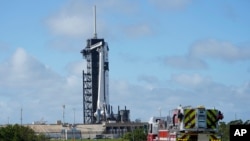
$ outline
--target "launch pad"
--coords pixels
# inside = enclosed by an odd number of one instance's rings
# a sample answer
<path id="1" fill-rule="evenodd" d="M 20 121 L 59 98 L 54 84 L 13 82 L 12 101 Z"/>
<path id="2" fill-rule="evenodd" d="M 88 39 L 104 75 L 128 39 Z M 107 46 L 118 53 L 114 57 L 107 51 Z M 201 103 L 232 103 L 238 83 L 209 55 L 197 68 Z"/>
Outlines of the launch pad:
<path id="1" fill-rule="evenodd" d="M 51 139 L 57 140 L 62 139 L 84 139 L 105 138 L 118 138 L 125 134 L 127 132 L 133 132 L 135 129 L 140 128 L 145 128 L 147 125 L 147 123 L 135 122 L 121 123 L 123 122 L 117 123 L 106 123 L 108 122 L 101 124 L 76 124 L 73 126 L 63 126 L 60 124 L 26 124 L 22 125 L 25 126 L 29 127 L 34 130 L 36 134 L 42 134 Z"/>

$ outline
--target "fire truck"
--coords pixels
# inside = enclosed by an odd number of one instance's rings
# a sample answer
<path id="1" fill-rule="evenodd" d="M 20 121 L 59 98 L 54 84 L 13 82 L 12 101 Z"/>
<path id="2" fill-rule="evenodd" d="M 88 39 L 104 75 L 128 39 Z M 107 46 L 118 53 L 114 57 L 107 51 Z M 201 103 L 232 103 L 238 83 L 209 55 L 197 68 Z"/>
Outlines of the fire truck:
<path id="1" fill-rule="evenodd" d="M 188 106 L 182 107 L 184 106 L 180 106 L 170 111 L 170 115 L 166 117 L 151 117 L 149 121 L 148 133 L 147 137 L 147 141 L 221 141 L 221 136 L 219 135 L 218 128 L 218 121 L 223 119 L 223 114 L 218 110 L 214 108 L 212 109 L 207 109 L 203 106 L 194 107 Z"/>

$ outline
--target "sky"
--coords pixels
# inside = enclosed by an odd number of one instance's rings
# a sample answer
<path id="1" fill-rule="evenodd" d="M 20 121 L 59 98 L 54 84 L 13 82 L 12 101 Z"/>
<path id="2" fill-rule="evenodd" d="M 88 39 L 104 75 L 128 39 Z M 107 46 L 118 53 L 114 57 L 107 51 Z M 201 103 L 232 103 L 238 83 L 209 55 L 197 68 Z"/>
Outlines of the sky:
<path id="1" fill-rule="evenodd" d="M 207 1 L 193 0 L 140 0 L 136 1 L 130 0 L 119 1 L 115 0 L 55 0 L 51 1 L 15 0 L 0 1 L 0 120 L 0 124 L 13 123 L 31 123 L 35 121 L 44 121 L 55 124 L 57 120 L 63 120 L 63 105 L 65 105 L 65 122 L 72 123 L 83 123 L 82 104 L 82 70 L 86 70 L 86 61 L 80 51 L 86 47 L 86 40 L 93 37 L 94 28 L 93 23 L 93 6 L 96 5 L 97 10 L 97 37 L 105 39 L 109 46 L 109 64 L 110 102 L 116 114 L 118 105 L 122 108 L 127 107 L 130 111 L 131 120 L 139 119 L 147 122 L 151 116 L 167 116 L 171 110 L 180 105 L 185 106 L 190 105 L 194 107 L 203 105 L 207 108 L 217 108 L 225 115 L 223 121 L 227 122 L 237 119 L 246 120 L 250 119 L 250 21 L 250 2 L 246 0 L 211 0 Z"/>

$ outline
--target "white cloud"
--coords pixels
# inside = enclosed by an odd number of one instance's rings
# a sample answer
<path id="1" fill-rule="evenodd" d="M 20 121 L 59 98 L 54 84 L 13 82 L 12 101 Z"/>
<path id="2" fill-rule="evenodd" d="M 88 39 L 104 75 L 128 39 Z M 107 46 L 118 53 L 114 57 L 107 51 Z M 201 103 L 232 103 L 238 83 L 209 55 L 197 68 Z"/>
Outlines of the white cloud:
<path id="1" fill-rule="evenodd" d="M 67 50 L 73 42 L 69 39 L 89 38 L 93 36 L 94 29 L 93 20 L 93 6 L 96 5 L 97 17 L 97 36 L 100 37 L 112 38 L 113 39 L 119 36 L 124 36 L 132 38 L 137 38 L 143 36 L 149 36 L 153 34 L 154 30 L 151 24 L 148 24 L 148 17 L 138 20 L 135 15 L 139 16 L 141 11 L 143 12 L 138 3 L 133 1 L 115 1 L 113 0 L 101 1 L 96 4 L 93 2 L 84 1 L 76 0 L 71 0 L 58 10 L 55 11 L 54 14 L 49 15 L 45 22 L 50 31 L 57 36 L 57 39 L 52 40 L 50 44 L 64 50 Z M 112 14 L 112 19 L 106 17 Z M 125 33 L 124 35 L 119 33 Z M 65 38 L 70 38 L 66 40 Z"/>
<path id="2" fill-rule="evenodd" d="M 16 123 L 20 122 L 20 109 L 23 108 L 23 123 L 31 122 L 43 118 L 50 123 L 53 123 L 57 120 L 62 118 L 62 105 L 66 104 L 67 121 L 73 121 L 72 118 L 73 108 L 77 109 L 76 114 L 77 122 L 82 122 L 82 87 L 81 68 L 83 64 L 80 62 L 74 62 L 68 65 L 67 68 L 69 73 L 67 77 L 60 76 L 30 55 L 24 50 L 24 49 L 20 48 L 5 62 L 0 64 L 0 74 L 1 78 L 0 93 L 0 112 L 5 114 L 0 119 L 1 124 L 7 122 L 7 118 L 10 117 L 10 121 Z M 238 87 L 226 86 L 216 83 L 209 77 L 205 77 L 199 74 L 183 74 L 185 73 L 172 75 L 171 79 L 167 81 L 161 81 L 165 78 L 160 79 L 154 76 L 142 76 L 137 79 L 141 80 L 134 84 L 121 80 L 110 80 L 110 102 L 113 106 L 114 113 L 116 110 L 116 106 L 120 105 L 121 110 L 125 106 L 131 110 L 131 119 L 140 118 L 144 121 L 146 121 L 152 116 L 159 115 L 159 106 L 162 110 L 162 115 L 167 115 L 169 111 L 179 105 L 193 105 L 191 106 L 204 105 L 210 107 L 216 106 L 218 108 L 224 113 L 227 121 L 231 119 L 235 112 L 245 120 L 244 113 L 250 112 L 249 110 L 244 109 L 244 105 L 247 105 L 249 97 L 250 87 L 249 82 Z M 154 88 L 148 89 L 150 84 Z M 180 87 L 171 87 L 174 85 Z M 230 110 L 235 108 L 235 111 Z"/>
<path id="3" fill-rule="evenodd" d="M 165 60 L 165 64 L 168 65 L 169 65 L 176 68 L 185 69 L 206 69 L 207 67 L 207 63 L 202 60 L 201 59 L 188 56 L 169 56 L 171 57 L 166 57 Z"/>
<path id="4" fill-rule="evenodd" d="M 59 37 L 60 38 L 55 38 L 51 40 L 47 43 L 47 47 L 52 48 L 58 51 L 65 52 L 69 53 L 70 52 L 74 52 L 72 53 L 79 52 L 80 48 L 82 48 L 86 46 L 84 45 L 83 44 L 83 40 L 69 38 Z"/>
<path id="5" fill-rule="evenodd" d="M 141 75 L 142 76 L 138 76 L 138 80 L 139 82 L 144 84 L 145 88 L 150 89 L 148 90 L 152 90 L 156 88 L 157 87 L 159 87 L 160 80 L 155 76 Z"/>
<path id="6" fill-rule="evenodd" d="M 93 28 L 92 26 L 93 22 L 93 16 L 91 8 L 93 7 L 90 5 L 81 1 L 70 1 L 68 4 L 63 7 L 57 12 L 46 19 L 46 23 L 52 32 L 56 34 L 56 35 L 60 35 L 68 37 L 80 37 L 85 36 L 90 34 Z"/>
<path id="7" fill-rule="evenodd" d="M 245 60 L 250 59 L 250 47 L 240 47 L 233 44 L 229 42 L 224 41 L 220 41 L 212 39 L 208 40 L 204 40 L 194 43 L 194 44 L 190 49 L 189 55 L 191 56 L 198 57 L 206 57 L 211 58 L 220 59 L 224 61 L 232 62 L 234 61 Z"/>
<path id="8" fill-rule="evenodd" d="M 247 98 L 250 98 L 250 94 L 249 96 L 250 92 L 250 82 L 245 82 L 244 84 L 237 89 L 235 91 L 236 96 L 243 99 L 245 98 L 249 99 Z"/>
<path id="9" fill-rule="evenodd" d="M 133 14 L 132 15 L 137 12 L 138 12 L 139 7 L 137 6 L 140 6 L 137 1 L 123 1 L 111 0 L 108 0 L 104 1 L 98 1 L 98 3 L 96 4 L 99 10 L 99 7 L 101 7 L 101 12 L 114 12 L 114 11 L 120 14 L 125 15 L 129 15 Z M 112 11 L 109 11 L 110 10 Z"/>
<path id="10" fill-rule="evenodd" d="M 191 0 L 149 0 L 149 2 L 153 4 L 159 8 L 169 10 L 181 10 L 186 8 L 191 2 Z"/>
<path id="11" fill-rule="evenodd" d="M 89 29 L 90 25 L 88 25 L 86 24 L 88 20 L 84 20 L 82 17 L 78 16 L 70 16 L 62 14 L 63 15 L 60 15 L 56 18 L 50 20 L 48 24 L 50 25 L 55 33 L 64 35 L 75 36 L 79 36 L 81 35 Z"/>
<path id="12" fill-rule="evenodd" d="M 39 87 L 40 83 L 46 84 L 46 82 L 51 82 L 55 79 L 61 78 L 51 70 L 47 69 L 46 66 L 37 61 L 35 58 L 27 54 L 23 48 L 18 48 L 9 60 L 8 60 L 2 64 L 1 65 L 0 70 L 1 80 L 0 84 L 3 86 L 8 87 L 18 86 L 23 87 L 32 87 L 36 88 Z M 45 77 L 51 78 L 49 79 L 45 79 Z M 31 83 L 34 82 L 36 83 Z"/>
<path id="13" fill-rule="evenodd" d="M 196 41 L 196 42 L 192 44 L 190 48 L 188 53 L 182 56 L 169 56 L 165 57 L 162 59 L 165 65 L 180 69 L 207 69 L 210 65 L 204 60 L 209 59 L 218 59 L 227 62 L 245 61 L 250 59 L 250 48 L 249 44 L 245 44 L 244 46 L 237 46 L 229 42 L 216 40 L 214 39 L 208 39 L 206 40 Z"/>
<path id="14" fill-rule="evenodd" d="M 10 58 L 6 60 L 6 62 L 0 64 L 0 74 L 1 78 L 0 85 L 0 102 L 2 107 L 10 107 L 8 108 L 0 109 L 0 112 L 7 116 L 11 116 L 11 120 L 14 122 L 18 122 L 19 116 L 19 112 L 22 106 L 24 113 L 24 123 L 30 122 L 40 119 L 42 115 L 47 120 L 54 122 L 60 118 L 61 113 L 60 108 L 62 104 L 66 104 L 69 107 L 82 107 L 81 101 L 78 99 L 82 99 L 82 84 L 81 75 L 75 74 L 74 73 L 65 78 L 59 75 L 31 56 L 22 48 L 18 48 Z M 80 115 L 78 121 L 81 121 L 81 116 Z M 72 66 L 72 70 L 75 70 L 74 66 Z"/>
<path id="15" fill-rule="evenodd" d="M 150 76 L 142 75 L 138 77 L 138 80 L 143 82 L 150 83 L 158 83 L 159 81 L 157 77 L 153 76 Z"/>
<path id="16" fill-rule="evenodd" d="M 66 70 L 67 69 L 69 74 L 72 74 L 76 76 L 82 76 L 82 72 L 83 70 L 87 70 L 87 64 L 85 60 L 80 60 L 82 61 L 77 61 L 70 63 L 66 66 Z"/>
<path id="17" fill-rule="evenodd" d="M 53 15 L 51 15 L 46 19 L 46 23 L 52 32 L 58 35 L 60 35 L 68 37 L 84 37 L 86 38 L 93 34 L 94 28 L 93 21 L 94 17 L 93 12 L 93 6 L 96 5 L 97 17 L 97 33 L 106 34 L 104 31 L 108 31 L 111 32 L 111 30 L 109 29 L 118 28 L 114 30 L 123 30 L 122 26 L 118 27 L 114 26 L 114 24 L 109 22 L 109 20 L 105 18 L 110 13 L 115 16 L 112 18 L 122 19 L 130 17 L 128 16 L 123 16 L 125 15 L 129 15 L 134 14 L 134 12 L 138 10 L 137 4 L 125 1 L 115 1 L 113 0 L 101 1 L 96 4 L 94 3 L 96 2 L 90 2 L 78 0 L 71 0 L 63 6 L 60 10 L 56 11 Z M 140 30 L 149 30 L 145 26 Z M 119 17 L 117 16 L 115 15 L 119 15 Z M 129 7 L 131 8 L 126 8 Z"/>
<path id="18" fill-rule="evenodd" d="M 179 85 L 181 85 L 187 87 L 195 88 L 199 87 L 203 87 L 207 86 L 211 83 L 211 79 L 208 77 L 204 77 L 198 74 L 175 74 L 171 76 L 171 80 Z"/>
<path id="19" fill-rule="evenodd" d="M 197 74 L 190 75 L 184 74 L 173 76 L 172 80 L 167 83 L 159 84 L 153 89 L 148 89 L 147 85 L 144 85 L 144 83 L 132 84 L 128 82 L 124 81 L 116 80 L 115 81 L 111 80 L 111 86 L 110 84 L 111 92 L 111 104 L 115 105 L 119 105 L 123 107 L 125 104 L 131 111 L 131 118 L 135 119 L 139 117 L 144 121 L 146 121 L 152 116 L 159 116 L 159 106 L 162 110 L 162 115 L 167 115 L 171 109 L 175 108 L 180 104 L 184 106 L 190 105 L 195 107 L 199 105 L 203 105 L 209 108 L 217 108 L 223 112 L 225 117 L 226 122 L 234 119 L 235 112 L 239 114 L 237 115 L 245 121 L 248 117 L 242 113 L 249 113 L 250 111 L 242 107 L 248 103 L 250 87 L 245 84 L 239 87 L 225 86 L 212 81 L 210 78 L 202 76 Z M 178 88 L 172 87 L 167 87 L 170 83 L 178 83 L 179 87 Z M 244 97 L 240 96 L 237 94 L 244 95 Z M 162 87 L 163 84 L 166 87 Z M 237 91 L 241 91 L 240 93 Z"/>
<path id="20" fill-rule="evenodd" d="M 127 34 L 127 36 L 131 38 L 131 37 L 135 38 L 139 37 L 148 36 L 152 35 L 154 31 L 152 27 L 149 25 L 145 23 L 143 24 L 129 25 L 126 27 L 125 27 L 123 32 Z"/>

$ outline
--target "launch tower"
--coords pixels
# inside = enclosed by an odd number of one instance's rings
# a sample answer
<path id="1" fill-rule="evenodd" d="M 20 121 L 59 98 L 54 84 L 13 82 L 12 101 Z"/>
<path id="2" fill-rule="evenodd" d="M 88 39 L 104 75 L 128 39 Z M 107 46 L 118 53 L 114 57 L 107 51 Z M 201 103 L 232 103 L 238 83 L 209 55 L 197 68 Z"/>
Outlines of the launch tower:
<path id="1" fill-rule="evenodd" d="M 87 63 L 87 70 L 85 73 L 83 69 L 83 123 L 86 124 L 91 124 L 99 122 L 102 120 L 104 120 L 109 117 L 110 113 L 109 97 L 108 84 L 108 74 L 109 68 L 108 57 L 108 53 L 109 49 L 107 44 L 104 39 L 97 38 L 96 27 L 96 9 L 94 6 L 94 37 L 90 39 L 87 39 L 87 44 L 86 46 L 81 52 L 84 58 L 86 59 Z"/>

